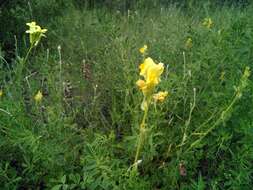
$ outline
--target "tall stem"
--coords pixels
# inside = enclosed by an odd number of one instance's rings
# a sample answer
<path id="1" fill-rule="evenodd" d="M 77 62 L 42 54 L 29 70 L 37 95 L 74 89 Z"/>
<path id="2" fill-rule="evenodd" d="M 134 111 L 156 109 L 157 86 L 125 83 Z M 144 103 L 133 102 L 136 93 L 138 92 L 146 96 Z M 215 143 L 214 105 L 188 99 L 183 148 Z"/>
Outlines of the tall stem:
<path id="1" fill-rule="evenodd" d="M 135 156 L 134 165 L 135 170 L 137 170 L 138 166 L 138 162 L 137 164 L 138 159 L 143 143 L 145 136 L 145 122 L 147 117 L 148 111 L 148 105 L 144 111 L 144 113 L 142 121 L 140 125 L 140 132 L 138 142 Z"/>
<path id="2" fill-rule="evenodd" d="M 31 45 L 26 54 L 25 58 L 20 61 L 18 65 L 16 73 L 17 78 L 16 82 L 17 80 L 17 84 L 21 86 L 22 77 L 24 68 L 30 53 L 33 47 L 32 45 Z"/>
<path id="3" fill-rule="evenodd" d="M 24 60 L 23 64 L 25 64 L 31 51 L 34 46 L 32 45 L 31 45 L 27 52 L 27 53 Z"/>

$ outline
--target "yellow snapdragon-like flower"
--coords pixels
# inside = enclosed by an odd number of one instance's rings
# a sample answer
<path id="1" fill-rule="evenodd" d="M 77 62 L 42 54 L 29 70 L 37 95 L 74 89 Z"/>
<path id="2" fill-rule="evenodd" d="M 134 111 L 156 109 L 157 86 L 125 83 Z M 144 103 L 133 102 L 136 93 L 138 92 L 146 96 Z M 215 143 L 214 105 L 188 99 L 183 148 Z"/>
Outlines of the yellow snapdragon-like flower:
<path id="1" fill-rule="evenodd" d="M 47 32 L 47 29 L 42 29 L 38 24 L 37 26 L 36 22 L 30 22 L 32 23 L 28 23 L 25 25 L 29 26 L 29 30 L 26 31 L 26 33 L 34 34 L 35 33 L 41 33 L 43 37 L 44 36 L 46 36 L 43 34 Z"/>
<path id="2" fill-rule="evenodd" d="M 35 45 L 36 46 L 39 42 L 41 38 L 41 37 L 45 37 L 45 33 L 47 32 L 47 29 L 43 29 L 33 21 L 34 22 L 28 23 L 25 25 L 29 26 L 29 30 L 26 31 L 26 33 L 29 33 L 30 37 L 29 35 L 30 39 L 30 43 L 31 45 Z"/>
<path id="3" fill-rule="evenodd" d="M 140 70 L 140 75 L 143 76 L 145 80 L 138 80 L 137 82 L 137 86 L 141 89 L 145 96 L 146 95 L 149 93 L 152 93 L 153 88 L 160 82 L 160 77 L 163 72 L 164 68 L 164 65 L 161 63 L 157 64 L 152 60 L 153 59 L 149 57 L 144 60 L 144 62 L 139 66 Z"/>
<path id="4" fill-rule="evenodd" d="M 144 97 L 143 96 L 143 100 L 141 104 L 141 108 L 144 112 L 141 124 L 140 125 L 140 132 L 135 155 L 134 163 L 133 165 L 136 170 L 138 166 L 138 160 L 140 153 L 142 147 L 145 139 L 146 129 L 145 131 L 146 122 L 148 115 L 148 113 L 149 107 L 152 102 L 152 98 L 154 98 L 156 102 L 157 101 L 164 101 L 165 98 L 168 94 L 168 92 L 160 92 L 156 94 L 154 94 L 155 90 L 155 87 L 159 84 L 160 80 L 160 77 L 164 70 L 164 66 L 162 62 L 157 64 L 153 61 L 153 59 L 149 57 L 144 59 L 143 63 L 139 66 L 140 71 L 139 75 L 143 78 L 137 81 L 136 84 L 142 92 Z M 141 53 L 145 53 L 147 47 L 144 46 L 143 49 L 139 49 Z"/>
<path id="5" fill-rule="evenodd" d="M 146 46 L 148 45 L 145 45 L 139 49 L 139 52 L 143 54 L 146 52 L 148 47 Z"/>
<path id="6" fill-rule="evenodd" d="M 158 84 L 159 80 L 160 82 L 160 77 L 164 69 L 164 67 L 163 63 L 156 64 L 153 60 L 153 59 L 149 57 L 145 59 L 143 63 L 139 66 L 140 70 L 140 75 L 143 76 L 147 83 L 153 83 Z"/>
<path id="7" fill-rule="evenodd" d="M 192 38 L 189 37 L 186 41 L 185 46 L 188 50 L 189 49 L 192 48 L 193 44 Z"/>
<path id="8" fill-rule="evenodd" d="M 157 85 L 160 81 L 160 77 L 163 72 L 164 68 L 164 67 L 163 63 L 158 63 L 160 64 L 156 64 L 152 66 L 148 69 L 147 75 L 146 82 L 151 85 Z"/>
<path id="9" fill-rule="evenodd" d="M 209 29 L 213 26 L 213 22 L 211 18 L 209 17 L 210 18 L 205 18 L 202 24 L 203 24 L 203 26 L 207 27 Z"/>
<path id="10" fill-rule="evenodd" d="M 43 97 L 43 95 L 40 90 L 39 90 L 35 96 L 34 95 L 34 100 L 37 102 L 41 102 L 41 101 Z"/>
<path id="11" fill-rule="evenodd" d="M 149 58 L 146 58 L 142 64 L 141 63 L 139 67 L 140 71 L 140 75 L 143 76 L 146 80 L 147 74 L 147 72 L 150 67 L 155 65 L 155 64 L 152 58 L 148 57 Z"/>
<path id="12" fill-rule="evenodd" d="M 155 102 L 159 101 L 157 102 L 163 102 L 168 95 L 168 92 L 166 91 L 163 92 L 161 91 L 153 95 L 153 100 L 154 98 Z"/>
<path id="13" fill-rule="evenodd" d="M 3 90 L 0 89 L 0 97 L 4 96 L 3 95 Z"/>

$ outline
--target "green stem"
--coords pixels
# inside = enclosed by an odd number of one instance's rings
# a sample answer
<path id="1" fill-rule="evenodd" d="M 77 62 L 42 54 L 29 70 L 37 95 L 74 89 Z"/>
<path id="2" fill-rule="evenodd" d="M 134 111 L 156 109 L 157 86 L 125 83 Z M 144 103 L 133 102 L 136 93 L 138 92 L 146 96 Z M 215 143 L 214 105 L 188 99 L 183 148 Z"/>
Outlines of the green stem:
<path id="1" fill-rule="evenodd" d="M 25 67 L 27 61 L 32 49 L 33 49 L 34 45 L 33 47 L 33 44 L 31 44 L 26 54 L 25 58 L 20 61 L 18 67 L 17 66 L 17 71 L 16 76 L 17 74 L 17 78 L 16 82 L 17 80 L 17 85 L 21 88 L 23 88 L 22 85 L 23 78 L 22 78 L 24 71 L 23 71 Z"/>
<path id="2" fill-rule="evenodd" d="M 24 60 L 23 64 L 25 64 L 27 60 L 30 53 L 34 46 L 32 45 L 31 44 L 30 48 L 29 48 Z"/>
<path id="3" fill-rule="evenodd" d="M 185 125 L 183 137 L 181 142 L 180 145 L 177 146 L 180 147 L 184 145 L 186 140 L 187 140 L 187 131 L 191 121 L 192 113 L 195 108 L 196 104 L 196 90 L 194 87 L 193 92 L 193 104 L 190 106 L 190 110 L 188 119 L 185 123 Z"/>
<path id="4" fill-rule="evenodd" d="M 142 121 L 140 125 L 140 132 L 138 141 L 137 148 L 135 156 L 134 165 L 135 170 L 137 170 L 138 166 L 138 162 L 137 164 L 138 159 L 143 143 L 145 136 L 145 122 L 147 117 L 148 111 L 148 105 L 144 112 L 144 115 Z"/>
<path id="5" fill-rule="evenodd" d="M 209 133 L 215 129 L 224 119 L 224 116 L 225 118 L 227 114 L 231 109 L 236 102 L 238 98 L 238 97 L 236 94 L 235 96 L 227 108 L 223 111 L 222 111 L 220 116 L 218 120 L 205 132 L 203 134 L 199 139 L 192 143 L 188 149 L 186 150 L 188 151 L 190 150 L 206 137 Z"/>

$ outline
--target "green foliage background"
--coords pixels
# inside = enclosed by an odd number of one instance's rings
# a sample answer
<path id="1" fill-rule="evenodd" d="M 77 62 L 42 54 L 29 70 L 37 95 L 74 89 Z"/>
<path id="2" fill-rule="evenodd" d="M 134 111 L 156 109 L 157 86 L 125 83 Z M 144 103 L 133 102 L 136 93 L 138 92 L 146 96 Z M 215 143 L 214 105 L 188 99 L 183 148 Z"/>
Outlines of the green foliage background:
<path id="1" fill-rule="evenodd" d="M 14 0 L 1 2 L 0 13 L 0 68 L 0 87 L 4 93 L 0 100 L 0 188 L 9 189 L 144 189 L 251 189 L 253 180 L 253 119 L 253 91 L 252 76 L 247 80 L 241 78 L 246 66 L 252 67 L 253 53 L 253 8 L 249 1 L 186 1 L 115 1 L 73 1 L 55 0 L 45 1 L 39 0 L 29 1 Z M 166 69 L 159 88 L 169 90 L 170 97 L 162 104 L 152 108 L 148 120 L 148 133 L 142 155 L 138 174 L 133 174 L 129 168 L 133 162 L 139 125 L 142 115 L 140 105 L 143 97 L 134 84 L 138 78 L 138 65 L 143 59 L 137 50 L 146 43 L 149 48 L 149 56 L 166 64 Z M 47 36 L 32 53 L 24 73 L 20 73 L 20 61 L 25 54 L 29 45 L 25 23 L 34 20 L 44 27 L 48 29 Z M 210 30 L 201 25 L 205 17 L 211 17 L 215 25 Z M 42 104 L 36 104 L 33 98 L 39 89 L 44 95 Z M 230 107 L 232 99 L 237 97 L 237 88 L 248 84 L 241 92 L 242 96 Z M 184 46 L 188 37 L 193 39 L 193 46 L 190 50 Z M 189 121 L 189 113 L 194 101 L 194 87 L 196 91 L 195 106 Z M 180 170 L 186 170 L 186 176 L 180 174 Z M 185 133 L 187 141 L 182 141 Z M 224 71 L 224 79 L 220 77 Z"/>

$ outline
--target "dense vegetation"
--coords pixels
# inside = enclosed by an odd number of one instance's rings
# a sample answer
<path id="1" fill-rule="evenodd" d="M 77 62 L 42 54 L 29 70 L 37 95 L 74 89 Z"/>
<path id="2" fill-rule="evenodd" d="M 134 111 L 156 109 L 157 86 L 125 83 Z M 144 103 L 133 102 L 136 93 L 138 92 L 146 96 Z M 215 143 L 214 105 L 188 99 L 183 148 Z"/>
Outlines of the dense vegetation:
<path id="1" fill-rule="evenodd" d="M 13 0 L 2 2 L 0 9 L 0 140 L 0 189 L 85 189 L 89 190 L 128 189 L 138 190 L 155 189 L 165 190 L 170 189 L 252 189 L 253 183 L 253 84 L 251 75 L 253 56 L 253 6 L 247 1 L 227 2 L 215 1 L 134 1 L 90 1 L 38 0 L 30 1 Z M 151 103 L 147 117 L 145 133 L 138 162 L 134 163 L 138 139 L 140 139 L 139 127 L 144 113 L 141 108 L 143 97 L 135 82 L 139 79 L 139 66 L 143 59 L 150 56 L 157 63 L 164 62 L 164 70 L 156 90 L 168 90 L 168 97 L 161 103 Z M 26 32 L 31 21 L 35 21 L 43 28 L 46 36 L 40 39 L 38 45 L 34 45 Z M 139 53 L 139 48 L 146 44 L 147 48 L 145 54 Z"/>

